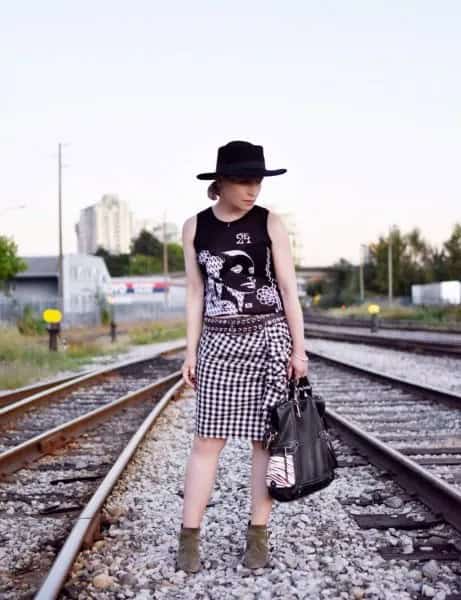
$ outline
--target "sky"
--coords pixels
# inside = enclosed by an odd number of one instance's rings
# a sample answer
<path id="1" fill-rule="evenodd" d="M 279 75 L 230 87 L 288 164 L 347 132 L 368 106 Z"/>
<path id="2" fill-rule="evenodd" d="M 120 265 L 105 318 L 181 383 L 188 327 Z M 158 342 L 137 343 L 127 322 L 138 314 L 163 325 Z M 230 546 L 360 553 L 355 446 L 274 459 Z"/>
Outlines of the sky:
<path id="1" fill-rule="evenodd" d="M 220 1 L 84 0 L 77 2 L 18 0 L 0 5 L 0 233 L 14 238 L 22 255 L 55 254 L 58 249 L 57 198 L 57 145 L 63 142 L 63 196 L 64 252 L 76 252 L 75 226 L 81 209 L 98 201 L 104 193 L 114 193 L 127 202 L 137 218 L 156 218 L 164 213 L 180 226 L 185 218 L 209 206 L 205 183 L 196 179 L 197 172 L 214 171 L 217 147 L 237 138 L 264 145 L 267 168 L 288 168 L 286 175 L 265 179 L 259 201 L 295 214 L 303 240 L 305 265 L 328 265 L 342 257 L 357 263 L 361 244 L 372 242 L 395 224 L 405 231 L 417 226 L 432 244 L 441 245 L 461 216 L 461 3 L 456 0 L 386 0 Z"/>

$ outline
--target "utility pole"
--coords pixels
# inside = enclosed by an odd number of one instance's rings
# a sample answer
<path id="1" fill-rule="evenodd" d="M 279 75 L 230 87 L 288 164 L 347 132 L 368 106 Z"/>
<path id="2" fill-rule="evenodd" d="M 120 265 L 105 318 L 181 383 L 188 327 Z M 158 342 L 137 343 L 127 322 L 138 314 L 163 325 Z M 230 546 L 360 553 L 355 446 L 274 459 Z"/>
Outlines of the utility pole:
<path id="1" fill-rule="evenodd" d="M 393 302 L 393 262 L 392 241 L 393 227 L 391 227 L 389 231 L 388 252 L 388 295 L 389 305 L 392 306 Z"/>
<path id="2" fill-rule="evenodd" d="M 366 246 L 363 244 L 361 244 L 360 249 L 360 268 L 359 272 L 360 280 L 360 297 L 361 303 L 363 303 L 365 299 L 364 280 L 364 270 L 365 254 L 365 250 Z"/>
<path id="3" fill-rule="evenodd" d="M 168 278 L 169 280 L 168 273 L 168 249 L 167 244 L 166 221 L 166 210 L 163 214 L 163 267 L 165 287 L 165 305 L 168 305 L 169 283 Z"/>
<path id="4" fill-rule="evenodd" d="M 58 286 L 58 294 L 61 312 L 64 312 L 64 297 L 63 274 L 63 250 L 62 227 L 62 145 L 60 142 L 58 145 L 58 205 L 59 227 L 59 257 L 58 264 L 59 266 L 58 271 L 59 275 Z"/>

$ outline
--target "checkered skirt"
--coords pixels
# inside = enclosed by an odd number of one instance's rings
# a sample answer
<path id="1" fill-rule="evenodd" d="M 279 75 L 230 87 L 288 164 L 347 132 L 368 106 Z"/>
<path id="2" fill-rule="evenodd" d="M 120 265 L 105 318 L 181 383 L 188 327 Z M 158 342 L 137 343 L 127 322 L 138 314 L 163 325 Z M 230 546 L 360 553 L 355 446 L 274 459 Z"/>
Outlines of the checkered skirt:
<path id="1" fill-rule="evenodd" d="M 287 391 L 287 368 L 292 346 L 292 341 L 286 318 L 280 315 L 267 314 L 250 317 L 226 318 L 205 317 L 199 345 L 196 373 L 196 435 L 204 437 L 229 438 L 243 438 L 262 441 L 268 423 L 268 409 L 285 398 Z"/>

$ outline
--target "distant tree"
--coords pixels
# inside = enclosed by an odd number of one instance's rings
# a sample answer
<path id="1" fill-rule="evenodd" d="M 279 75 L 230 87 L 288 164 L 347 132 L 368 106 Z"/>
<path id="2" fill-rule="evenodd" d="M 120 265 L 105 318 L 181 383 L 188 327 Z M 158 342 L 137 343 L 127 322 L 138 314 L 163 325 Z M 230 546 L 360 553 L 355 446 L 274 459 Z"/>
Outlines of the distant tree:
<path id="1" fill-rule="evenodd" d="M 130 254 L 111 255 L 105 248 L 99 247 L 96 252 L 95 255 L 103 258 L 106 264 L 109 273 L 112 277 L 123 276 L 130 274 Z"/>
<path id="2" fill-rule="evenodd" d="M 357 300 L 358 292 L 358 283 L 356 270 L 353 265 L 341 257 L 340 261 L 333 265 L 333 270 L 329 278 L 326 282 L 324 292 L 320 303 L 324 306 L 340 306 L 344 304 L 349 305 Z"/>
<path id="3" fill-rule="evenodd" d="M 27 269 L 27 265 L 24 260 L 23 260 L 17 256 L 17 245 L 13 240 L 5 236 L 0 236 L 0 287 L 4 288 L 8 280 L 12 278 L 18 273 Z"/>
<path id="4" fill-rule="evenodd" d="M 392 246 L 393 291 L 396 296 L 408 294 L 411 284 L 416 282 L 413 281 L 414 271 L 411 266 L 411 260 L 407 256 L 408 241 L 397 227 L 388 237 L 380 236 L 378 242 L 370 245 L 370 256 L 371 268 L 368 269 L 368 275 L 365 282 L 367 290 L 383 295 L 388 293 L 389 285 L 389 270 L 388 266 L 389 244 L 391 240 Z M 370 274 L 373 278 L 369 280 Z"/>
<path id="5" fill-rule="evenodd" d="M 428 262 L 430 262 L 430 253 L 431 249 L 427 242 L 422 237 L 419 228 L 415 228 L 404 236 L 407 244 L 408 256 L 413 263 L 423 268 L 427 267 Z"/>
<path id="6" fill-rule="evenodd" d="M 129 270 L 129 275 L 147 275 L 158 274 L 162 272 L 162 263 L 160 258 L 138 254 L 131 257 L 130 261 Z"/>
<path id="7" fill-rule="evenodd" d="M 452 280 L 461 280 L 461 224 L 457 223 L 454 227 L 450 238 L 444 243 L 443 247 L 446 259 L 445 258 L 446 266 L 446 271 L 447 279 Z"/>
<path id="8" fill-rule="evenodd" d="M 174 243 L 168 243 L 167 247 L 168 249 L 168 265 L 169 271 L 185 271 L 184 254 L 182 246 L 178 244 Z"/>
<path id="9" fill-rule="evenodd" d="M 456 223 L 448 240 L 444 242 L 441 249 L 431 246 L 422 236 L 420 230 L 416 228 L 404 234 L 398 229 L 394 229 L 388 236 L 380 236 L 377 242 L 369 244 L 369 260 L 364 267 L 364 280 L 366 292 L 387 296 L 389 281 L 388 257 L 389 253 L 389 241 L 392 245 L 393 291 L 396 296 L 411 296 L 411 285 L 446 280 L 461 280 L 461 223 Z M 307 288 L 310 294 L 319 291 L 322 295 L 321 304 L 326 306 L 348 304 L 356 298 L 357 276 L 352 266 L 342 258 L 334 267 L 333 273 L 326 282 L 323 290 L 317 289 L 314 283 Z"/>
<path id="10" fill-rule="evenodd" d="M 306 291 L 309 296 L 315 296 L 318 294 L 322 295 L 327 290 L 328 284 L 327 280 L 323 276 L 312 280 L 307 283 L 306 287 Z"/>
<path id="11" fill-rule="evenodd" d="M 400 260 L 401 267 L 400 272 L 400 287 L 401 293 L 408 296 L 411 295 L 411 284 L 422 284 L 432 282 L 434 277 L 433 266 L 431 260 L 432 254 L 432 250 L 429 244 L 422 238 L 420 230 L 416 228 L 403 236 L 402 253 Z"/>
<path id="12" fill-rule="evenodd" d="M 94 255 L 97 256 L 99 256 L 105 259 L 111 256 L 109 252 L 103 247 L 99 245 Z"/>
<path id="13" fill-rule="evenodd" d="M 137 238 L 133 240 L 131 247 L 131 255 L 142 255 L 156 257 L 161 258 L 163 251 L 163 245 L 153 234 L 146 230 L 142 230 Z"/>
<path id="14" fill-rule="evenodd" d="M 431 281 L 445 281 L 449 279 L 447 260 L 446 254 L 444 250 L 438 250 L 439 249 L 435 248 L 431 249 L 430 263 L 432 276 Z"/>

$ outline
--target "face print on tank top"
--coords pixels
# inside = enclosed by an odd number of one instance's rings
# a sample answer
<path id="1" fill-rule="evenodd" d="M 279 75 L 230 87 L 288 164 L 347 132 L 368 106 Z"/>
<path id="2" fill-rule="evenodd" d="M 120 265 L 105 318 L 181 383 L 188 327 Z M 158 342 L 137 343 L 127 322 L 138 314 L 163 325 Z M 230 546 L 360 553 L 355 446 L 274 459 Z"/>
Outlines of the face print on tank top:
<path id="1" fill-rule="evenodd" d="M 270 252 L 267 251 L 266 272 L 269 276 L 270 286 L 266 285 L 257 288 L 254 261 L 248 253 L 242 250 L 228 250 L 213 254 L 206 250 L 201 250 L 198 255 L 198 262 L 205 267 L 207 278 L 205 301 L 206 305 L 206 314 L 211 316 L 218 315 L 243 313 L 245 308 L 251 308 L 255 302 L 265 305 L 276 305 L 277 310 L 281 310 L 282 305 L 273 280 L 271 276 L 270 261 Z"/>

